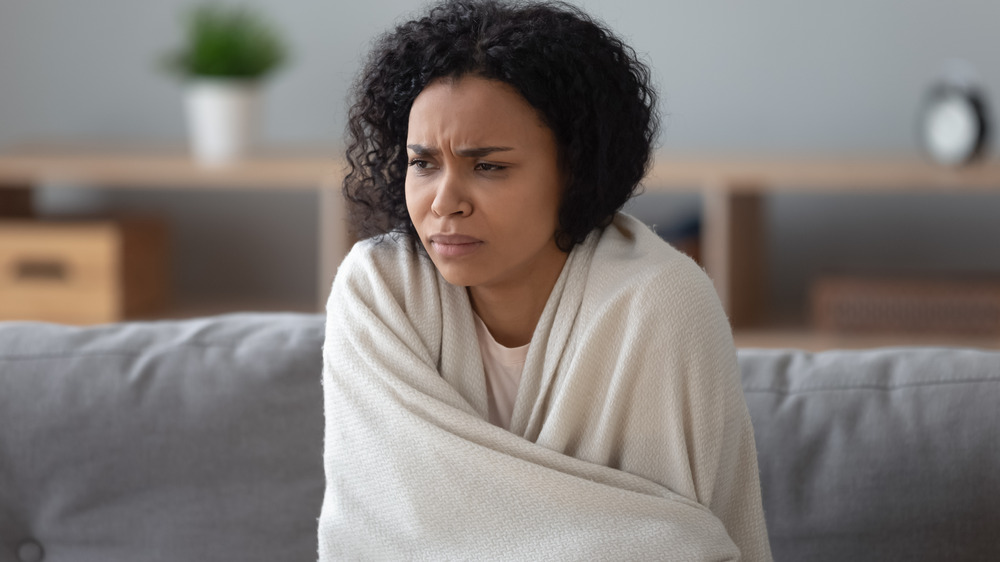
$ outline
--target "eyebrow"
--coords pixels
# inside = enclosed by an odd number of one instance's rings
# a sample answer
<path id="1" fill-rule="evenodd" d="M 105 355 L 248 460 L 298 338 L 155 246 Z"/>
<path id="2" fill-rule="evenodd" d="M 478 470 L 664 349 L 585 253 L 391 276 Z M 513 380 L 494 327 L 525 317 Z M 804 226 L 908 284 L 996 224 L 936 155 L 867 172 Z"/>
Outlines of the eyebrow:
<path id="1" fill-rule="evenodd" d="M 476 158 L 483 157 L 496 152 L 514 151 L 514 147 L 498 146 L 487 146 L 485 147 L 475 147 L 459 149 L 455 151 L 458 156 L 472 158 Z M 410 144 L 406 147 L 419 156 L 435 156 L 440 154 L 440 150 L 434 147 L 430 147 L 418 144 Z"/>

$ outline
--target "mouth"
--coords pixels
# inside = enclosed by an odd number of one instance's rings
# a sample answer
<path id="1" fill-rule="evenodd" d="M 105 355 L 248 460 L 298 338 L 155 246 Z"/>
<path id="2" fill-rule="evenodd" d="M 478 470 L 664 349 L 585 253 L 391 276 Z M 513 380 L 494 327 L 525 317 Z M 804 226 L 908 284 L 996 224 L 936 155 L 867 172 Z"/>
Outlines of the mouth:
<path id="1" fill-rule="evenodd" d="M 429 238 L 430 244 L 436 253 L 443 257 L 450 258 L 466 256 L 478 250 L 484 243 L 483 241 L 473 237 L 455 234 L 439 234 L 433 235 Z"/>

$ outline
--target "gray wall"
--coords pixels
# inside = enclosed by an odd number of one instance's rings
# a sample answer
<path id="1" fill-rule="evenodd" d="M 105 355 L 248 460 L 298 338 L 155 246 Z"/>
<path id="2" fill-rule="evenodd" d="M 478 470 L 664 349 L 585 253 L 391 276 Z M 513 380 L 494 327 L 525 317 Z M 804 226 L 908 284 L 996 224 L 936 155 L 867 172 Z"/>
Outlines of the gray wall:
<path id="1" fill-rule="evenodd" d="M 797 0 L 653 1 L 588 0 L 580 4 L 619 31 L 652 65 L 663 95 L 663 151 L 750 154 L 912 153 L 916 150 L 915 119 L 922 94 L 950 59 L 962 58 L 976 66 L 995 106 L 1000 107 L 1000 41 L 996 37 L 1000 2 L 981 0 L 846 0 L 820 3 Z M 167 0 L 0 0 L 0 147 L 34 139 L 66 139 L 182 143 L 181 85 L 155 67 L 156 57 L 178 41 L 178 14 L 188 2 Z M 788 195 L 770 199 L 771 273 L 775 300 L 790 306 L 803 298 L 808 279 L 818 271 L 849 267 L 1000 269 L 1000 196 L 818 196 Z M 309 301 L 314 293 L 314 201 L 304 195 L 151 192 L 127 194 L 105 190 L 70 191 L 52 188 L 43 192 L 40 207 L 52 214 L 98 213 L 124 209 L 163 212 L 174 222 L 177 251 L 176 283 L 183 294 L 206 296 L 252 295 Z M 263 122 L 265 142 L 338 146 L 345 118 L 344 94 L 371 37 L 419 5 L 403 1 L 323 2 L 315 0 L 256 1 L 288 32 L 295 60 L 266 87 Z M 661 223 L 696 211 L 697 198 L 655 196 L 643 209 L 643 219 Z"/>

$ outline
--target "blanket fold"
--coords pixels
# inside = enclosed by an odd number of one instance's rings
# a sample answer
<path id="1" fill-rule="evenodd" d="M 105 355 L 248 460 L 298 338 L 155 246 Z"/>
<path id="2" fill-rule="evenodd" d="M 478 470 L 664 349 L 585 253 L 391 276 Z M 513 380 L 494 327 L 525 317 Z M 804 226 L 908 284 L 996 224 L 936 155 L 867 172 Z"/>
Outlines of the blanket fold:
<path id="1" fill-rule="evenodd" d="M 488 423 L 485 379 L 467 291 L 443 281 L 430 260 L 404 240 L 361 241 L 340 266 L 328 305 L 323 379 L 326 417 L 325 466 L 327 485 L 319 526 L 320 559 L 544 559 L 769 560 L 752 430 L 743 397 L 731 334 L 710 282 L 698 267 L 633 218 L 620 214 L 608 228 L 594 233 L 571 252 L 531 340 L 509 432 Z"/>

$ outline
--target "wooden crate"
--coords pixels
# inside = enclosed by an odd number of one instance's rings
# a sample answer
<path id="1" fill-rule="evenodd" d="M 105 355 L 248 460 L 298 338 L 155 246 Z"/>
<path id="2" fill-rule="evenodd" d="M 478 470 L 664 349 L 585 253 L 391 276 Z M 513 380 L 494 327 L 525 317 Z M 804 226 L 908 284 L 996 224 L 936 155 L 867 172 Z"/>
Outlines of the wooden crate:
<path id="1" fill-rule="evenodd" d="M 132 317 L 158 313 L 165 307 L 168 293 L 167 232 L 164 222 L 151 219 L 125 219 L 121 220 L 70 221 L 0 220 L 0 320 L 35 320 L 74 324 L 88 324 L 120 321 Z"/>
<path id="2" fill-rule="evenodd" d="M 982 335 L 1000 335 L 1000 278 L 993 276 L 946 277 L 936 276 L 893 277 L 888 276 L 836 275 L 823 277 L 814 282 L 811 293 L 811 310 L 814 327 L 820 330 L 844 332 L 923 333 Z"/>

